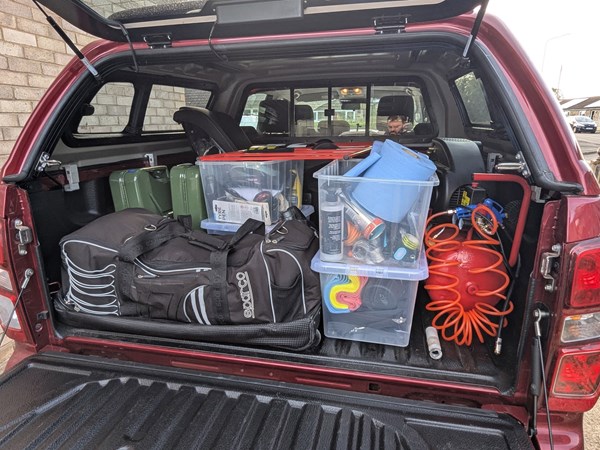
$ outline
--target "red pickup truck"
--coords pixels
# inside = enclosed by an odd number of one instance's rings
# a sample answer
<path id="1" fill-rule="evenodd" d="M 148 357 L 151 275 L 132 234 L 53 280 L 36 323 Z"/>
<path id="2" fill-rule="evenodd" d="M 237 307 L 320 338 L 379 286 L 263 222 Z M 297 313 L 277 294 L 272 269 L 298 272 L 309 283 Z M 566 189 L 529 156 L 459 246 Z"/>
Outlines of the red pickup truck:
<path id="1" fill-rule="evenodd" d="M 0 318 L 16 349 L 0 382 L 0 444 L 5 448 L 539 448 L 583 449 L 582 416 L 597 402 L 600 377 L 600 190 L 556 101 L 512 35 L 500 21 L 485 14 L 486 0 L 235 0 L 126 2 L 119 0 L 37 0 L 38 6 L 50 17 L 56 15 L 101 39 L 79 51 L 64 32 L 55 26 L 77 55 L 50 87 L 29 120 L 4 167 L 0 187 Z M 505 211 L 500 214 L 508 280 L 499 326 L 471 339 L 441 339 L 441 359 L 431 358 L 426 333 L 433 320 L 426 280 L 419 285 L 408 346 L 403 347 L 324 337 L 299 352 L 254 342 L 234 343 L 198 336 L 198 325 L 85 313 L 63 302 L 60 239 L 115 210 L 109 186 L 109 175 L 118 170 L 193 162 L 207 150 L 233 151 L 255 146 L 301 144 L 318 147 L 369 146 L 384 136 L 428 156 L 435 164 L 440 184 L 432 190 L 431 213 L 456 212 L 467 189 L 482 188 Z M 172 114 L 191 105 L 212 121 L 183 129 Z M 304 200 L 318 209 L 311 173 L 306 171 Z M 400 120 L 404 127 L 390 135 L 387 122 Z"/>

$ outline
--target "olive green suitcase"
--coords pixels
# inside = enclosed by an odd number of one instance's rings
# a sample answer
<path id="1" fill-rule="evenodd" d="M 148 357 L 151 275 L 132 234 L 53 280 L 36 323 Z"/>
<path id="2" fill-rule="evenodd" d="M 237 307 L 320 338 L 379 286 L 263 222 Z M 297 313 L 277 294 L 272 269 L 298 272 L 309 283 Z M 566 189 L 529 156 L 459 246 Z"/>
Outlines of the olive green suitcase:
<path id="1" fill-rule="evenodd" d="M 115 212 L 128 208 L 144 208 L 155 213 L 163 215 L 168 215 L 172 210 L 171 194 L 169 178 L 169 172 L 166 166 L 155 166 L 142 168 L 117 171 L 112 173 L 109 178 L 109 182 L 115 208 Z"/>
<path id="2" fill-rule="evenodd" d="M 187 163 L 172 167 L 170 175 L 173 210 L 175 218 L 182 216 L 191 216 L 192 229 L 200 229 L 200 222 L 208 217 L 205 205 L 205 201 L 200 176 L 199 168 L 192 164 Z"/>

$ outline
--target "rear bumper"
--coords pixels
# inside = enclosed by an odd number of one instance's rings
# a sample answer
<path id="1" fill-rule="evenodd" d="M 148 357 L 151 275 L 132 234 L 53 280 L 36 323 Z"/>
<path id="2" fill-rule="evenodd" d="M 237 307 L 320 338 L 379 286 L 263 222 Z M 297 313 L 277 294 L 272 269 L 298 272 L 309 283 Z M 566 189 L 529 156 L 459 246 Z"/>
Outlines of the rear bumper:
<path id="1" fill-rule="evenodd" d="M 554 447 L 555 450 L 584 450 L 583 413 L 567 413 L 563 414 L 552 414 L 550 418 L 551 422 Z M 547 418 L 544 410 L 538 411 L 537 442 L 540 450 L 549 450 L 551 449 L 548 431 Z"/>
<path id="2" fill-rule="evenodd" d="M 25 359 L 36 354 L 34 347 L 28 344 L 19 343 L 15 341 L 12 353 L 9 358 L 5 366 L 3 371 L 1 373 L 5 373 L 12 369 L 15 366 Z"/>

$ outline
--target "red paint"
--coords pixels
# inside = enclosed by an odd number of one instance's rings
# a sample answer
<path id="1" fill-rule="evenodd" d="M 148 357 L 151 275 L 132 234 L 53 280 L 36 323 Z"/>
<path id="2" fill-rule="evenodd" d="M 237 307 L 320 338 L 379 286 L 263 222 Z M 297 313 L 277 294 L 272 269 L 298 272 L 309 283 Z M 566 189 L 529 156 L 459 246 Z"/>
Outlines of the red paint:
<path id="1" fill-rule="evenodd" d="M 525 179 L 517 175 L 490 173 L 477 173 L 473 175 L 473 180 L 477 182 L 489 181 L 494 182 L 512 182 L 520 185 L 523 191 L 523 195 L 517 224 L 514 235 L 510 254 L 508 262 L 511 267 L 515 266 L 517 262 L 519 251 L 530 203 L 531 195 L 531 188 Z"/>
<path id="2" fill-rule="evenodd" d="M 565 221 L 566 233 L 564 237 L 565 242 L 569 243 L 582 241 L 600 236 L 600 198 L 596 197 L 570 196 L 566 196 L 561 199 L 561 219 Z"/>

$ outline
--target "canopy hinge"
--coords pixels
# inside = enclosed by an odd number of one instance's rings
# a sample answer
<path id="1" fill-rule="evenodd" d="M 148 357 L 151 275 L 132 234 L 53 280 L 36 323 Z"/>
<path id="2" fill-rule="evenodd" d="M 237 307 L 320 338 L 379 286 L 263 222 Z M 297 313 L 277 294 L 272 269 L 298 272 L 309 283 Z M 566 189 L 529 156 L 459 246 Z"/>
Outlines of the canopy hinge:
<path id="1" fill-rule="evenodd" d="M 404 32 L 407 24 L 407 16 L 399 15 L 395 16 L 385 16 L 379 17 L 374 19 L 374 26 L 377 34 L 398 34 Z"/>
<path id="2" fill-rule="evenodd" d="M 149 46 L 148 47 L 152 49 L 163 48 L 168 48 L 172 47 L 172 36 L 169 32 L 165 34 L 144 35 L 143 39 L 145 43 Z"/>

